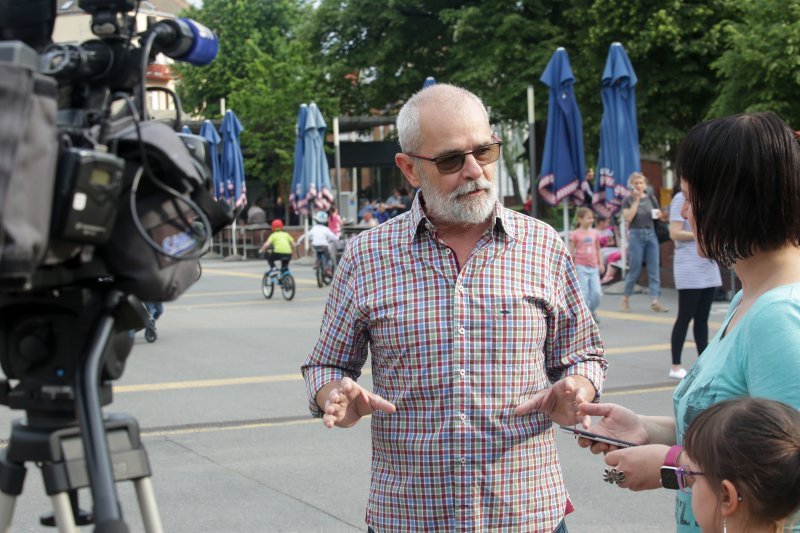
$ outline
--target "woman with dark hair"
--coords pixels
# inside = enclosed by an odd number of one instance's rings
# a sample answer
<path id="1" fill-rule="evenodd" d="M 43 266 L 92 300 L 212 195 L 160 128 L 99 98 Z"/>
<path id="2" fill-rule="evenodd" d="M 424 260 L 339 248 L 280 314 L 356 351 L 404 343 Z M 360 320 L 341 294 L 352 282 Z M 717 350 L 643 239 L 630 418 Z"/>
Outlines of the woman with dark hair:
<path id="1" fill-rule="evenodd" d="M 644 416 L 616 404 L 581 404 L 579 414 L 603 417 L 589 431 L 641 445 L 623 449 L 579 438 L 580 446 L 590 446 L 594 453 L 608 452 L 604 461 L 614 469 L 608 480 L 630 490 L 643 490 L 675 485 L 668 472 L 687 464 L 682 448 L 687 427 L 705 408 L 729 398 L 746 396 L 771 398 L 800 409 L 800 185 L 800 146 L 792 129 L 773 113 L 748 113 L 704 122 L 691 129 L 679 148 L 676 168 L 686 200 L 681 212 L 695 232 L 698 254 L 734 268 L 744 288 L 733 298 L 723 325 L 674 392 L 675 418 Z M 696 532 L 700 530 L 691 511 L 691 495 L 678 492 L 676 514 L 677 532 Z"/>

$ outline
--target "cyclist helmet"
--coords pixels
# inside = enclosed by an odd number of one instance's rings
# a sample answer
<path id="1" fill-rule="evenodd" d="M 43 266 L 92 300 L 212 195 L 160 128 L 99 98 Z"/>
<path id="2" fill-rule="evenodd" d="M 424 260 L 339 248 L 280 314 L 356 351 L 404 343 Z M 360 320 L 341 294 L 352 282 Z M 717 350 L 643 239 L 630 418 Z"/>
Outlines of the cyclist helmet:
<path id="1" fill-rule="evenodd" d="M 271 226 L 272 230 L 275 231 L 282 229 L 283 229 L 284 225 L 282 221 L 280 219 L 276 219 L 272 221 Z"/>
<path id="2" fill-rule="evenodd" d="M 315 213 L 314 218 L 315 222 L 319 223 L 320 224 L 327 224 L 328 222 L 328 216 L 327 212 L 323 211 L 317 211 L 319 212 Z"/>

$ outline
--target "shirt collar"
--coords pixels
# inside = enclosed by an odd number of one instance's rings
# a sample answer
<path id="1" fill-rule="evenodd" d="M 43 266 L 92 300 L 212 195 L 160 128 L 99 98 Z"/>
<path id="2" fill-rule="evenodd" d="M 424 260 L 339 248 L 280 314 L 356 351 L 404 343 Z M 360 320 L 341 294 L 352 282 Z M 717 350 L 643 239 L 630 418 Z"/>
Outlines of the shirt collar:
<path id="1" fill-rule="evenodd" d="M 425 214 L 422 204 L 423 203 L 421 188 L 416 194 L 410 210 L 409 240 L 409 244 L 412 243 L 416 236 L 429 230 L 432 233 L 435 227 Z M 509 210 L 503 207 L 498 200 L 495 204 L 495 210 L 493 218 L 492 231 L 504 233 L 511 239 L 515 239 L 515 232 Z"/>

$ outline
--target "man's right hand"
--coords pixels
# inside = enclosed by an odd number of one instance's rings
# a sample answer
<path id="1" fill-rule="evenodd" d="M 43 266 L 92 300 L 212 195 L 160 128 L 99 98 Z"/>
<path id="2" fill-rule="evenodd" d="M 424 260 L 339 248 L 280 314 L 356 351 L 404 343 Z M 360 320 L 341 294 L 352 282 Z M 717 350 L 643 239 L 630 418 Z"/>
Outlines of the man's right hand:
<path id="1" fill-rule="evenodd" d="M 319 404 L 323 409 L 323 422 L 327 428 L 337 427 L 350 427 L 356 424 L 362 416 L 371 415 L 376 409 L 390 414 L 395 412 L 396 408 L 393 404 L 374 393 L 368 391 L 349 378 L 345 377 L 339 382 L 332 382 L 323 387 L 318 395 L 321 399 L 328 395 L 323 404 Z"/>

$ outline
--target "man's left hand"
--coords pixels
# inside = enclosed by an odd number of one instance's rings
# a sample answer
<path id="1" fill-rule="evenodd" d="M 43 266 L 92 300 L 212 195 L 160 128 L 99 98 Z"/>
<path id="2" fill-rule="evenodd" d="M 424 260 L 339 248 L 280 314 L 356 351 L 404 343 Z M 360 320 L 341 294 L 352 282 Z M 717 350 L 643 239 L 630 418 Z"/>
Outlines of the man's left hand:
<path id="1" fill-rule="evenodd" d="M 582 376 L 569 376 L 557 382 L 551 387 L 537 393 L 530 399 L 515 407 L 514 414 L 518 416 L 527 414 L 534 411 L 539 411 L 549 415 L 554 422 L 567 426 L 580 423 L 584 428 L 588 428 L 592 422 L 588 415 L 579 416 L 579 406 L 584 402 L 591 402 L 595 396 L 595 388 L 588 379 Z"/>

